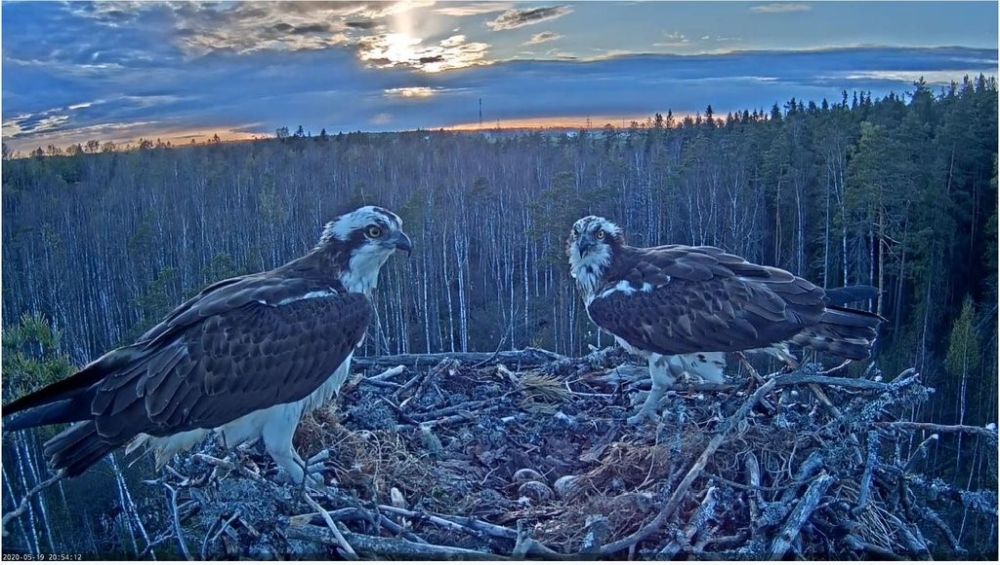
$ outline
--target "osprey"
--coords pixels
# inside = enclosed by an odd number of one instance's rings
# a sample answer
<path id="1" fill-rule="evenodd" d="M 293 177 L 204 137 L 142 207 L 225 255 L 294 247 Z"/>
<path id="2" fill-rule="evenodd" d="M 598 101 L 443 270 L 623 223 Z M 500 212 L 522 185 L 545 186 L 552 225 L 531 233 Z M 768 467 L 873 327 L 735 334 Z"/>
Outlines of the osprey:
<path id="1" fill-rule="evenodd" d="M 591 320 L 630 352 L 647 357 L 653 388 L 639 412 L 628 421 L 634 424 L 653 414 L 661 397 L 674 378 L 685 372 L 711 382 L 722 382 L 726 352 L 764 350 L 794 365 L 788 346 L 794 344 L 857 361 L 869 357 L 881 317 L 868 312 L 844 308 L 835 304 L 869 298 L 876 290 L 870 287 L 852 287 L 827 291 L 782 269 L 754 264 L 715 247 L 672 245 L 644 248 L 626 246 L 621 228 L 604 218 L 588 216 L 574 222 L 567 249 L 572 274 Z"/>
<path id="2" fill-rule="evenodd" d="M 227 448 L 262 438 L 267 453 L 293 482 L 302 483 L 308 466 L 293 449 L 292 437 L 302 415 L 332 399 L 347 377 L 353 351 L 363 341 L 373 308 L 369 297 L 381 266 L 395 250 L 412 251 L 398 215 L 379 207 L 365 206 L 327 223 L 318 244 L 308 254 L 273 270 L 219 281 L 184 303 L 132 344 L 109 352 L 66 379 L 22 397 L 2 408 L 7 431 L 44 425 L 77 422 L 44 444 L 44 453 L 51 468 L 75 477 L 113 450 L 130 442 L 129 451 L 145 445 L 155 453 L 157 467 L 214 432 Z"/>

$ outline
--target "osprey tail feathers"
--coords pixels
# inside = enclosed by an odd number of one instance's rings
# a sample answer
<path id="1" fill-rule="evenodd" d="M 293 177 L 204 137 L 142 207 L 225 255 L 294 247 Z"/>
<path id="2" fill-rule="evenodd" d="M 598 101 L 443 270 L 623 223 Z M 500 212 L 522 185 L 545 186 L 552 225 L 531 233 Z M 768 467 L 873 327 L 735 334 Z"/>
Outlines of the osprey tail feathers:
<path id="1" fill-rule="evenodd" d="M 877 329 L 883 318 L 873 313 L 829 305 L 824 311 L 819 322 L 805 329 L 790 340 L 795 344 L 818 351 L 825 352 L 851 360 L 864 360 L 870 356 L 873 344 L 877 336 Z"/>
<path id="2" fill-rule="evenodd" d="M 76 477 L 118 447 L 118 445 L 101 438 L 94 422 L 88 421 L 77 424 L 63 431 L 45 443 L 44 454 L 51 468 L 58 471 L 62 470 L 70 477 Z"/>
<path id="3" fill-rule="evenodd" d="M 879 294 L 877 287 L 866 285 L 854 285 L 825 290 L 825 301 L 827 306 L 844 306 L 849 303 L 864 301 L 877 298 Z"/>

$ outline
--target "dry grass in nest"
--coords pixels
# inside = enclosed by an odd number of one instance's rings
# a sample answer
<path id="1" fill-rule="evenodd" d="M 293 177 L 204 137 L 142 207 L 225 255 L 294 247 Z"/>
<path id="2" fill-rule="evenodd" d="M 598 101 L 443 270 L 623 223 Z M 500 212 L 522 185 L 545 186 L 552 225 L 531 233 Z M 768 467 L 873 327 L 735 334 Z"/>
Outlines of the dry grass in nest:
<path id="1" fill-rule="evenodd" d="M 608 447 L 598 466 L 585 474 L 583 484 L 601 492 L 606 491 L 616 479 L 622 482 L 625 487 L 633 488 L 668 476 L 674 466 L 667 447 L 662 445 L 649 445 L 615 442 Z"/>
<path id="2" fill-rule="evenodd" d="M 538 413 L 554 413 L 559 405 L 571 398 L 572 394 L 566 387 L 564 381 L 556 377 L 532 372 L 526 374 L 517 381 L 517 390 L 521 396 L 519 404 L 521 408 L 529 412 Z"/>
<path id="3" fill-rule="evenodd" d="M 295 434 L 294 443 L 304 456 L 310 456 L 326 448 L 331 452 L 330 469 L 339 486 L 358 491 L 359 495 L 369 497 L 375 494 L 387 497 L 391 488 L 395 487 L 407 494 L 429 488 L 438 483 L 432 474 L 431 463 L 422 454 L 411 452 L 405 440 L 398 433 L 387 431 L 354 431 L 343 426 L 340 421 L 340 414 L 330 407 L 324 407 L 303 418 Z"/>
<path id="4" fill-rule="evenodd" d="M 892 519 L 885 509 L 882 501 L 876 499 L 877 494 L 873 488 L 870 493 L 871 499 L 865 508 L 855 519 L 863 526 L 857 533 L 866 541 L 882 547 L 890 548 L 897 544 L 893 543 L 895 527 L 891 525 Z M 858 486 L 855 482 L 848 480 L 843 480 L 836 491 L 838 499 L 857 500 L 859 495 Z"/>
<path id="5" fill-rule="evenodd" d="M 594 496 L 571 503 L 564 501 L 533 509 L 534 518 L 542 518 L 534 528 L 538 541 L 558 547 L 565 551 L 571 552 L 578 549 L 587 533 L 586 527 L 588 519 L 594 516 L 602 516 L 606 518 L 613 539 L 629 534 L 643 525 L 654 511 L 652 495 L 634 492 L 611 496 Z"/>

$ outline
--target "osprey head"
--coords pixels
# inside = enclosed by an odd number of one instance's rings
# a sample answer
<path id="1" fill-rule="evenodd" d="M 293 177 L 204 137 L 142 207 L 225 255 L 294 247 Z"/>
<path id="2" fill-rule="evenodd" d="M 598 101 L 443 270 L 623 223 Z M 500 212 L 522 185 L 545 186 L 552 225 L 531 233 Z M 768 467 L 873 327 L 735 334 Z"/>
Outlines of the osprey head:
<path id="1" fill-rule="evenodd" d="M 402 230 L 402 220 L 394 213 L 384 208 L 373 206 L 365 206 L 334 219 L 324 227 L 319 246 L 335 246 L 341 250 L 347 258 L 340 278 L 347 289 L 354 292 L 369 292 L 375 285 L 380 268 L 392 253 L 398 250 L 404 251 L 409 255 L 412 250 L 412 241 Z"/>
<path id="2" fill-rule="evenodd" d="M 625 243 L 621 228 L 605 218 L 594 216 L 585 216 L 574 223 L 567 243 L 567 251 L 571 268 L 571 275 L 585 293 L 593 293 L 616 253 Z"/>

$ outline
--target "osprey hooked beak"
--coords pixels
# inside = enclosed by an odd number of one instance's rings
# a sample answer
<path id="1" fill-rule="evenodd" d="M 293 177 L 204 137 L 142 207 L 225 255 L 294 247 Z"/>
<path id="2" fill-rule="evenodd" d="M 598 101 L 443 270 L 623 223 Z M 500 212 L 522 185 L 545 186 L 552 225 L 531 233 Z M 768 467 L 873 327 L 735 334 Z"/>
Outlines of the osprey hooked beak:
<path id="1" fill-rule="evenodd" d="M 412 241 L 406 233 L 401 230 L 396 232 L 389 238 L 388 243 L 394 246 L 395 250 L 401 251 L 405 251 L 408 259 L 412 253 Z"/>
<path id="2" fill-rule="evenodd" d="M 582 233 L 577 240 L 577 248 L 581 257 L 585 256 L 589 251 L 595 247 L 596 243 L 593 235 L 586 233 Z"/>

